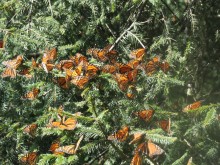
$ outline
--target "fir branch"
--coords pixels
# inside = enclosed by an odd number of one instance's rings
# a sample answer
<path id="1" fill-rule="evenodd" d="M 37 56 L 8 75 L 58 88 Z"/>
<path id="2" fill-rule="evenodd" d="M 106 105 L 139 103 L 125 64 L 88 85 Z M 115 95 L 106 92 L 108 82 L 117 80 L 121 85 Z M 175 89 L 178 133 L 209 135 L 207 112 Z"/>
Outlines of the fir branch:
<path id="1" fill-rule="evenodd" d="M 144 49 L 146 49 L 146 48 L 142 42 L 141 42 L 137 36 L 130 31 L 126 31 L 129 33 L 137 39 L 137 40 Z"/>
<path id="2" fill-rule="evenodd" d="M 167 8 L 179 21 L 180 19 L 179 18 L 173 11 L 165 1 L 161 0 L 161 1 Z"/>
<path id="3" fill-rule="evenodd" d="M 93 159 L 87 163 L 83 164 L 86 165 L 91 165 L 94 161 L 102 156 L 107 153 L 108 149 L 104 151 L 97 156 Z"/>
<path id="4" fill-rule="evenodd" d="M 119 155 L 121 155 L 122 158 L 126 159 L 129 157 L 123 153 L 118 147 L 116 147 L 112 141 L 108 141 L 109 144 L 110 142 L 110 144 L 116 151 L 117 153 L 118 151 Z M 97 114 L 94 102 L 90 96 L 89 95 L 89 100 L 92 106 L 92 109 L 97 119 L 98 116 L 98 112 Z M 106 140 L 108 136 L 106 131 L 105 130 L 103 126 L 100 122 L 99 120 L 98 123 L 98 124 L 101 130 L 105 136 Z"/>

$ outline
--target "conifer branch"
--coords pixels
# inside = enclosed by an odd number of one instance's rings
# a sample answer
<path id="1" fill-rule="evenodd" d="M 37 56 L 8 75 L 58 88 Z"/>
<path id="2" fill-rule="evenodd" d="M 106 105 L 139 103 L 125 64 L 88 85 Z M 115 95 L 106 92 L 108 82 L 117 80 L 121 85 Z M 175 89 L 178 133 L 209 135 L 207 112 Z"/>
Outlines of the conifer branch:
<path id="1" fill-rule="evenodd" d="M 179 18 L 173 11 L 169 6 L 167 3 L 162 0 L 161 1 L 167 8 L 179 21 Z"/>
<path id="2" fill-rule="evenodd" d="M 127 32 L 129 33 L 137 39 L 137 40 L 144 49 L 146 49 L 146 47 L 144 45 L 139 39 L 136 35 L 129 31 Z"/>
<path id="3" fill-rule="evenodd" d="M 89 162 L 84 164 L 85 165 L 90 165 L 97 159 L 102 156 L 106 153 L 107 153 L 108 149 L 107 149 L 101 153 Z"/>
<path id="4" fill-rule="evenodd" d="M 117 38 L 114 44 L 110 47 L 109 51 L 111 51 L 122 38 L 125 34 L 126 35 L 127 32 L 132 28 L 133 28 L 133 27 L 135 24 L 135 22 L 133 22 L 121 35 Z"/>
<path id="5" fill-rule="evenodd" d="M 108 141 L 108 142 L 116 151 L 117 153 L 118 151 L 119 155 L 121 155 L 122 158 L 126 159 L 129 157 L 123 153 L 118 147 L 116 147 L 112 141 Z M 98 112 L 97 114 L 96 110 L 93 100 L 92 101 L 91 96 L 89 99 L 91 103 L 92 107 L 92 109 L 97 119 L 98 116 Z M 107 139 L 107 135 L 108 136 L 105 130 L 100 122 L 98 120 L 98 124 L 102 132 L 105 136 L 106 140 Z"/>

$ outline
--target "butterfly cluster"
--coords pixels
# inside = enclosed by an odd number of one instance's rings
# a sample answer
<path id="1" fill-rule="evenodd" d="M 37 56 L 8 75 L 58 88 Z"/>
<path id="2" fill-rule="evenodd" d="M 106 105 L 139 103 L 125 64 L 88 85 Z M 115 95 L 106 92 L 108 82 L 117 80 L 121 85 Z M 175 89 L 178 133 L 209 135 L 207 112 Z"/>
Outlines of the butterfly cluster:
<path id="1" fill-rule="evenodd" d="M 76 117 L 82 114 L 78 112 L 78 113 L 71 115 L 74 116 L 66 119 L 65 120 L 64 109 L 62 105 L 57 109 L 57 115 L 59 119 L 59 121 L 53 121 L 53 119 L 50 119 L 49 124 L 45 127 L 49 128 L 54 129 L 66 130 L 71 131 L 75 129 L 77 125 L 77 121 Z M 57 155 L 72 154 L 76 154 L 77 151 L 82 140 L 83 140 L 83 136 L 81 136 L 76 144 L 77 145 L 73 144 L 62 146 L 60 146 L 60 139 L 57 139 L 53 141 L 49 149 L 53 154 Z M 21 156 L 20 161 L 21 163 L 31 165 L 35 165 L 37 161 L 38 153 L 36 152 L 31 152 Z M 33 138 L 37 135 L 36 134 L 38 128 L 38 124 L 34 123 L 33 123 L 24 127 L 23 132 L 29 135 Z"/>
<path id="2" fill-rule="evenodd" d="M 52 82 L 56 84 L 61 88 L 67 90 L 73 85 L 80 89 L 84 89 L 90 82 L 101 74 L 104 73 L 110 74 L 117 84 L 119 89 L 123 92 L 125 92 L 128 99 L 134 99 L 137 92 L 136 89 L 136 81 L 137 83 L 139 73 L 142 72 L 147 76 L 151 76 L 155 73 L 160 70 L 166 74 L 169 70 L 170 66 L 168 62 L 159 59 L 161 58 L 157 56 L 150 58 L 146 58 L 146 50 L 142 48 L 131 51 L 129 55 L 130 60 L 126 63 L 121 63 L 118 59 L 120 56 L 118 52 L 112 49 L 112 44 L 101 49 L 95 48 L 91 48 L 87 50 L 87 54 L 101 63 L 99 66 L 92 64 L 87 57 L 80 53 L 76 53 L 75 55 L 60 61 L 57 60 L 58 52 L 58 48 L 53 48 L 45 51 L 40 59 L 36 59 L 32 58 L 29 62 L 32 65 L 26 66 L 27 60 L 25 64 L 22 54 L 12 59 L 2 63 L 5 67 L 1 75 L 2 78 L 9 77 L 14 78 L 18 75 L 29 79 L 33 78 L 33 71 L 40 70 L 45 74 L 49 74 L 52 75 Z M 150 158 L 163 154 L 164 150 L 154 143 L 149 139 L 145 139 L 144 133 L 136 133 L 129 135 L 131 129 L 129 126 L 125 126 L 120 129 L 106 138 L 109 140 L 121 142 L 126 142 L 130 136 L 133 136 L 133 140 L 128 143 L 133 144 L 137 147 L 134 150 L 134 155 L 131 161 L 131 165 L 139 165 L 142 161 L 142 156 L 147 156 Z M 77 118 L 78 113 L 70 117 L 66 117 L 62 106 L 60 106 L 57 111 L 57 120 L 52 118 L 49 121 L 46 127 L 50 129 L 57 129 L 71 131 L 75 129 L 78 123 Z M 76 144 L 61 145 L 59 138 L 53 141 L 49 149 L 54 155 L 76 154 L 83 137 L 81 136 Z M 155 113 L 154 109 L 145 109 L 132 113 L 137 117 L 147 123 L 150 123 Z M 25 164 L 36 164 L 37 154 L 36 152 L 31 152 L 21 157 L 19 160 Z M 40 90 L 38 87 L 34 87 L 20 98 L 22 99 L 33 100 L 38 97 Z M 38 123 L 32 123 L 24 127 L 23 132 L 33 137 L 35 136 L 38 128 Z M 155 122 L 162 130 L 169 134 L 170 134 L 171 121 L 170 120 L 160 120 Z M 201 106 L 202 101 L 198 101 L 183 108 L 183 112 L 187 112 L 196 109 Z M 57 72 L 60 74 L 54 74 L 53 71 Z"/>

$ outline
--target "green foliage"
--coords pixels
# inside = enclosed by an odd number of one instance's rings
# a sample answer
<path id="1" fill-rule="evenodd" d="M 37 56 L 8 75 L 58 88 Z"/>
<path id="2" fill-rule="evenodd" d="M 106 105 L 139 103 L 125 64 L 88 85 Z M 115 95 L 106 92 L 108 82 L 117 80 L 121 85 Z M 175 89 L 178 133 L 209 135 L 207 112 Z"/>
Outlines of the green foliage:
<path id="1" fill-rule="evenodd" d="M 100 67 L 104 65 L 85 53 L 87 49 L 93 47 L 102 48 L 109 44 L 114 44 L 114 48 L 119 52 L 118 61 L 125 63 L 129 60 L 129 52 L 140 47 L 145 47 L 147 52 L 143 62 L 157 56 L 169 63 L 170 69 L 166 74 L 160 70 L 151 76 L 147 76 L 144 72 L 139 71 L 136 85 L 137 93 L 135 99 L 131 100 L 126 97 L 110 74 L 99 73 L 83 90 L 72 85 L 67 91 L 61 88 L 53 82 L 53 77 L 65 74 L 55 70 L 47 74 L 41 69 L 31 70 L 33 78 L 28 79 L 19 75 L 14 79 L 0 77 L 0 164 L 18 164 L 20 157 L 28 152 L 37 151 L 39 155 L 37 164 L 103 164 L 107 165 L 116 164 L 130 164 L 137 144 L 129 145 L 133 133 L 141 132 L 145 134 L 145 141 L 150 139 L 164 150 L 164 154 L 155 159 L 143 155 L 143 162 L 147 164 L 186 164 L 192 156 L 193 163 L 201 165 L 211 164 L 220 164 L 220 133 L 219 113 L 220 107 L 219 100 L 220 96 L 219 43 L 219 3 L 215 1 L 182 1 L 176 2 L 165 0 L 157 0 L 143 1 L 139 0 L 127 1 L 116 1 L 60 0 L 56 1 L 46 0 L 32 1 L 2 0 L 0 6 L 0 40 L 4 40 L 5 48 L 0 50 L 0 63 L 22 54 L 24 58 L 23 66 L 31 66 L 31 58 L 34 57 L 40 63 L 45 50 L 55 47 L 58 48 L 58 56 L 54 64 L 78 52 L 84 54 L 91 63 Z M 75 117 L 78 122 L 76 129 L 71 131 L 47 127 L 51 118 L 58 120 L 57 110 L 60 105 L 64 106 L 64 115 L 71 118 L 74 113 L 81 112 L 81 116 Z M 51 144 L 56 138 L 61 138 L 61 146 L 75 144 L 81 135 L 84 135 L 78 151 L 75 155 L 54 155 L 49 150 Z M 126 125 L 130 127 L 130 136 L 123 142 L 107 140 L 109 136 Z M 143 121 L 133 113 L 148 108 L 153 108 L 155 113 L 152 119 L 148 122 Z M 40 95 L 34 100 L 21 100 L 22 96 L 35 87 L 40 89 Z M 32 123 L 37 123 L 38 127 L 35 137 L 23 133 L 23 128 Z M 171 130 L 169 134 L 157 126 L 157 121 L 171 119 Z M 198 100 L 204 100 L 201 107 L 190 110 L 186 113 L 182 112 L 182 108 Z M 0 72 L 4 71 L 4 66 L 0 64 Z"/>

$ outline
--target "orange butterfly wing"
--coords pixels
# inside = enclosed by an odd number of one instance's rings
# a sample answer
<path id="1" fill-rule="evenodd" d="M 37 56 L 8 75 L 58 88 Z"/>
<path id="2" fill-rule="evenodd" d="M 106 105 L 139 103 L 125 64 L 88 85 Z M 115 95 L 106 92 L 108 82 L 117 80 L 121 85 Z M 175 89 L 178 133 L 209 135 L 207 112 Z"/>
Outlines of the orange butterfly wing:
<path id="1" fill-rule="evenodd" d="M 142 163 L 142 158 L 141 157 L 137 152 L 132 159 L 131 164 L 129 165 L 141 165 Z"/>
<path id="2" fill-rule="evenodd" d="M 4 41 L 2 40 L 0 40 L 0 49 L 4 48 Z"/>
<path id="3" fill-rule="evenodd" d="M 107 52 L 105 50 L 96 48 L 91 48 L 87 50 L 87 54 L 91 55 L 96 59 L 102 62 L 106 62 L 107 61 L 107 57 L 105 56 Z"/>
<path id="4" fill-rule="evenodd" d="M 150 121 L 154 114 L 154 110 L 148 109 L 150 110 L 144 110 L 137 112 L 133 113 L 136 115 L 147 122 Z"/>
<path id="5" fill-rule="evenodd" d="M 99 68 L 97 66 L 89 64 L 88 66 L 87 64 L 85 71 L 86 69 L 86 76 L 90 77 L 90 78 L 95 76 L 99 70 Z"/>
<path id="6" fill-rule="evenodd" d="M 126 64 L 120 63 L 115 63 L 115 65 L 117 69 L 119 72 L 119 73 L 123 74 L 133 70 L 134 69 L 130 66 Z"/>
<path id="7" fill-rule="evenodd" d="M 119 130 L 115 133 L 109 136 L 108 135 L 108 140 L 117 140 L 121 142 L 125 141 L 127 138 L 129 134 L 129 128 L 130 127 L 126 126 L 124 127 L 120 130 Z"/>
<path id="8" fill-rule="evenodd" d="M 164 61 L 159 64 L 159 65 L 161 69 L 164 73 L 167 73 L 170 67 L 169 63 Z"/>
<path id="9" fill-rule="evenodd" d="M 125 91 L 127 89 L 129 80 L 127 76 L 127 75 L 117 73 L 114 75 L 113 76 L 118 84 L 119 88 L 123 91 Z"/>
<path id="10" fill-rule="evenodd" d="M 23 164 L 30 165 L 35 165 L 37 160 L 37 153 L 36 152 L 33 152 L 29 153 L 21 157 L 20 160 Z"/>
<path id="11" fill-rule="evenodd" d="M 57 55 L 57 48 L 52 48 L 51 50 L 47 50 L 44 55 L 42 61 L 43 63 L 47 63 L 48 61 L 52 61 L 56 59 Z"/>
<path id="12" fill-rule="evenodd" d="M 193 103 L 189 105 L 188 104 L 185 108 L 184 107 L 182 111 L 184 112 L 188 112 L 188 111 L 196 109 L 200 107 L 202 102 L 203 101 L 198 101 Z"/>
<path id="13" fill-rule="evenodd" d="M 131 144 L 139 142 L 145 135 L 142 133 L 134 133 L 133 136 L 133 138 L 131 142 L 128 143 Z"/>
<path id="14" fill-rule="evenodd" d="M 148 148 L 148 146 L 146 142 L 142 142 L 144 143 L 139 144 L 135 150 L 135 153 L 146 154 L 147 155 L 148 150 L 147 152 Z"/>
<path id="15" fill-rule="evenodd" d="M 83 55 L 79 53 L 75 53 L 77 54 L 74 56 L 70 56 L 70 60 L 72 60 L 75 67 L 76 66 L 77 66 L 81 63 L 87 64 L 88 63 L 88 59 Z"/>
<path id="16" fill-rule="evenodd" d="M 76 145 L 69 145 L 60 147 L 56 149 L 55 148 L 55 152 L 63 152 L 67 154 L 76 154 L 76 153 L 83 138 L 83 136 L 81 136 L 77 142 Z"/>
<path id="17" fill-rule="evenodd" d="M 132 82 L 136 82 L 138 73 L 138 70 L 136 69 L 133 70 L 128 72 L 127 75 L 129 81 Z"/>
<path id="18" fill-rule="evenodd" d="M 1 77 L 3 78 L 7 77 L 14 78 L 16 77 L 16 70 L 12 68 L 7 68 L 2 72 Z"/>
<path id="19" fill-rule="evenodd" d="M 19 72 L 18 73 L 18 74 L 23 76 L 27 78 L 32 78 L 32 75 L 30 73 L 30 69 L 28 68 L 26 68 L 24 69 Z"/>
<path id="20" fill-rule="evenodd" d="M 133 85 L 129 85 L 128 90 L 126 94 L 127 98 L 130 99 L 134 99 L 136 95 L 137 92 L 135 86 Z"/>
<path id="21" fill-rule="evenodd" d="M 20 55 L 15 58 L 11 60 L 5 61 L 2 62 L 2 64 L 9 68 L 16 69 L 20 66 L 23 60 L 23 59 L 22 55 Z"/>
<path id="22" fill-rule="evenodd" d="M 27 93 L 21 98 L 26 99 L 32 100 L 35 99 L 40 92 L 41 91 L 37 88 L 34 88 L 33 90 Z"/>
<path id="23" fill-rule="evenodd" d="M 102 72 L 107 73 L 108 73 L 112 74 L 116 72 L 116 67 L 113 65 L 106 64 L 108 65 L 104 65 L 102 68 Z"/>
<path id="24" fill-rule="evenodd" d="M 126 64 L 129 66 L 134 69 L 135 69 L 140 65 L 141 61 L 139 60 L 133 59 L 135 60 L 131 60 Z"/>
<path id="25" fill-rule="evenodd" d="M 164 131 L 169 133 L 170 131 L 170 120 L 162 120 L 158 122 L 159 125 Z"/>
<path id="26" fill-rule="evenodd" d="M 61 129 L 70 130 L 74 130 L 76 128 L 77 124 L 77 120 L 73 118 L 69 118 L 63 122 L 59 127 Z"/>
<path id="27" fill-rule="evenodd" d="M 60 147 L 60 141 L 61 140 L 57 139 L 53 141 L 49 149 L 49 152 L 50 150 L 53 154 L 58 155 L 64 155 L 64 152 L 57 152 L 56 149 Z"/>
<path id="28" fill-rule="evenodd" d="M 159 66 L 159 59 L 160 61 L 159 57 L 155 57 L 147 63 L 145 67 L 146 74 L 149 76 L 150 76 L 154 73 L 155 73 Z"/>
<path id="29" fill-rule="evenodd" d="M 66 145 L 68 146 L 63 146 L 56 149 L 55 152 L 62 152 L 68 154 L 75 154 L 75 145 Z"/>
<path id="30" fill-rule="evenodd" d="M 78 88 L 83 89 L 88 83 L 90 79 L 88 76 L 76 76 L 71 80 L 71 84 L 72 83 L 78 87 Z"/>
<path id="31" fill-rule="evenodd" d="M 149 140 L 148 143 L 148 147 L 149 157 L 151 158 L 155 156 L 160 155 L 164 153 L 164 150 L 162 149 L 157 145 L 153 143 Z"/>
<path id="32" fill-rule="evenodd" d="M 140 49 L 133 50 L 130 55 L 131 58 L 137 59 L 141 60 L 145 54 L 145 51 L 147 51 L 143 48 L 138 48 Z"/>
<path id="33" fill-rule="evenodd" d="M 36 125 L 38 124 L 29 124 L 31 125 L 27 125 L 23 130 L 23 132 L 24 132 L 31 135 L 33 138 L 35 136 L 36 130 L 38 126 Z"/>
<path id="34" fill-rule="evenodd" d="M 71 60 L 63 60 L 61 61 L 57 64 L 55 66 L 57 69 L 62 71 L 63 70 L 68 69 L 72 69 L 74 66 L 74 62 Z"/>
<path id="35" fill-rule="evenodd" d="M 61 88 L 66 89 L 70 88 L 69 87 L 69 81 L 64 77 L 58 77 L 55 79 L 53 79 L 54 82 L 58 84 Z"/>

